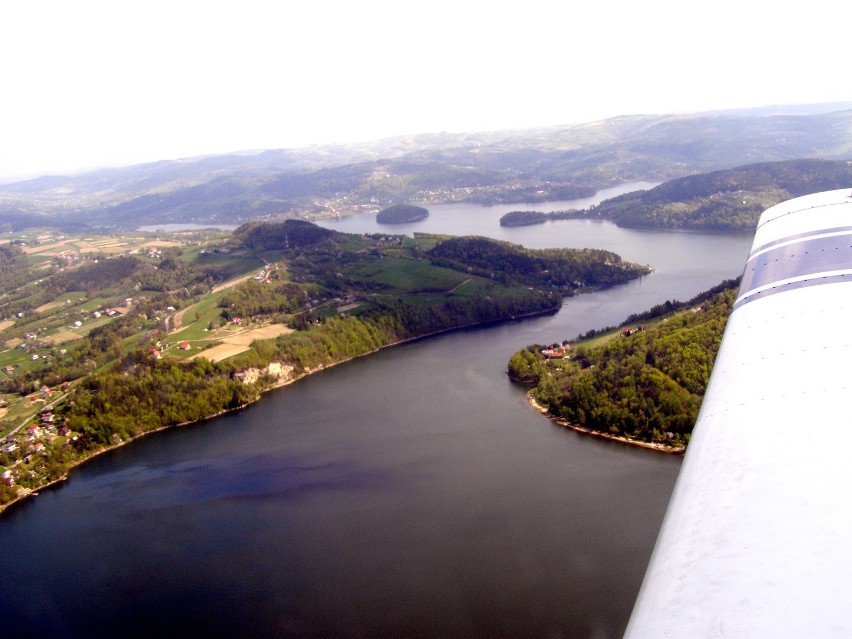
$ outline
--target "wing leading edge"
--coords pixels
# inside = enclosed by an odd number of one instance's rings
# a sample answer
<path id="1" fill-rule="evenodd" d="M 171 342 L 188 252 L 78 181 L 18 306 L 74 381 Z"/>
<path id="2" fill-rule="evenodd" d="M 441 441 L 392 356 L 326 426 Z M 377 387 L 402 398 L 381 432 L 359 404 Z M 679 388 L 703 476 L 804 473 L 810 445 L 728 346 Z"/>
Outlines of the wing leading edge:
<path id="1" fill-rule="evenodd" d="M 796 198 L 772 207 L 761 216 L 734 309 L 730 317 L 693 435 L 625 636 L 631 639 L 651 637 L 753 637 L 852 636 L 852 454 L 848 442 L 852 425 L 850 366 L 852 362 L 852 189 L 843 189 Z"/>

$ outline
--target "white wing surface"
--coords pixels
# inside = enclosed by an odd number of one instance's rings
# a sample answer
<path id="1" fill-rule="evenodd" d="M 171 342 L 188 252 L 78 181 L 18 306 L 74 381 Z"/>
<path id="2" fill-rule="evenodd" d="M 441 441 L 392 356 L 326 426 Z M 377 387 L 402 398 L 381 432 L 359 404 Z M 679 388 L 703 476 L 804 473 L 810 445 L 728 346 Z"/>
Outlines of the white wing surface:
<path id="1" fill-rule="evenodd" d="M 852 345 L 852 190 L 844 189 L 800 197 L 772 207 L 761 216 L 734 309 L 730 317 L 699 416 L 647 573 L 625 635 L 631 639 L 654 637 L 852 637 Z"/>

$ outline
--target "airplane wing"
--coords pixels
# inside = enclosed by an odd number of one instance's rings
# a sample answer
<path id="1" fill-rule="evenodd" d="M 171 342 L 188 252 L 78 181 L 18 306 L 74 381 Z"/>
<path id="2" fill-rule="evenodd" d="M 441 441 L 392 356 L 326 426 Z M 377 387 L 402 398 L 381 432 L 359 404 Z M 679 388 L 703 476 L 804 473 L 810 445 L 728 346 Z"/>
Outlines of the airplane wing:
<path id="1" fill-rule="evenodd" d="M 767 209 L 761 216 L 733 312 L 730 316 L 693 435 L 625 636 L 631 639 L 653 637 L 852 637 L 852 344 L 852 189 L 845 189 L 798 197 Z"/>

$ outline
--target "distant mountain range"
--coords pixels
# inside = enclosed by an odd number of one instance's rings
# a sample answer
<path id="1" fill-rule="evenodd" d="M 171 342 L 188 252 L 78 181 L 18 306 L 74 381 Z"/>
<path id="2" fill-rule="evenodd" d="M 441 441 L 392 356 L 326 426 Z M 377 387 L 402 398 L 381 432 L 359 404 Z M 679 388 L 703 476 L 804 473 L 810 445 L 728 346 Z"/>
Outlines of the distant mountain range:
<path id="1" fill-rule="evenodd" d="M 439 202 L 514 203 L 569 199 L 624 182 L 643 180 L 664 182 L 671 179 L 755 163 L 805 158 L 852 159 L 852 102 L 673 115 L 632 115 L 572 126 L 468 134 L 440 134 L 397 137 L 368 143 L 221 155 L 100 170 L 72 176 L 49 176 L 0 186 L 0 229 L 13 230 L 34 226 L 108 230 L 169 223 L 241 223 L 251 219 L 299 218 L 310 219 L 377 210 L 397 202 L 435 203 Z"/>

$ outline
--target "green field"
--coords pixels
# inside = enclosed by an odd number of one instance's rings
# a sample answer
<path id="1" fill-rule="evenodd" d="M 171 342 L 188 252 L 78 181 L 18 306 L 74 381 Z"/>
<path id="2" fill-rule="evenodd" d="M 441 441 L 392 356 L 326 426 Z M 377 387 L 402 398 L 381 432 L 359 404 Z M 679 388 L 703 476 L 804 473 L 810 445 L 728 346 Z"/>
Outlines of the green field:
<path id="1" fill-rule="evenodd" d="M 188 341 L 202 339 L 209 339 L 210 335 L 206 329 L 210 324 L 217 325 L 221 322 L 221 310 L 218 305 L 221 299 L 227 294 L 228 290 L 226 289 L 218 292 L 209 294 L 196 304 L 192 306 L 184 313 L 182 323 L 183 329 L 169 338 L 175 342 L 184 340 Z"/>
<path id="2" fill-rule="evenodd" d="M 398 258 L 388 258 L 361 265 L 349 273 L 360 280 L 378 284 L 387 290 L 402 294 L 409 294 L 419 292 L 447 292 L 464 282 L 468 277 L 464 274 L 447 268 L 434 266 L 429 261 Z"/>

